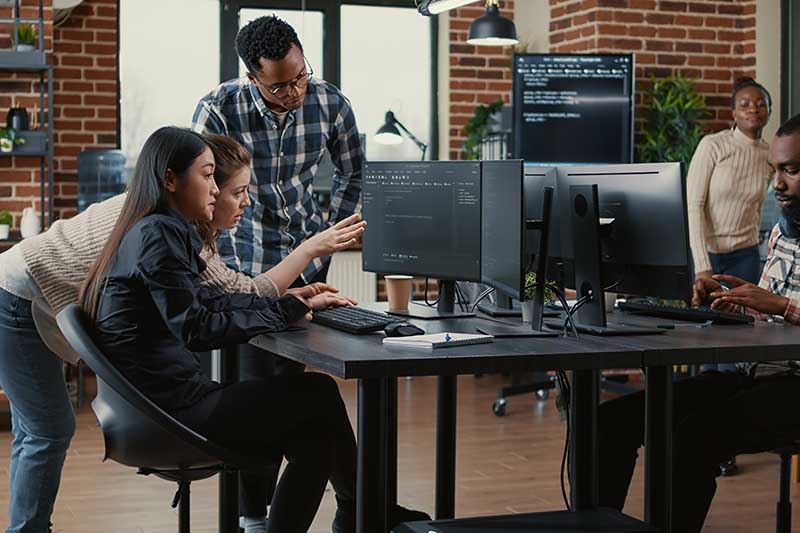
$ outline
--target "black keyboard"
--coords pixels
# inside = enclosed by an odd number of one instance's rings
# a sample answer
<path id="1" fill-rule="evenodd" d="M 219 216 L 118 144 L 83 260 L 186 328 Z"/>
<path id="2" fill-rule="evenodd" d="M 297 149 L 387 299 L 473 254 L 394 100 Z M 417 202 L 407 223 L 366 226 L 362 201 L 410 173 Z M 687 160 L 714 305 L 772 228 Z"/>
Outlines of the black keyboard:
<path id="1" fill-rule="evenodd" d="M 619 302 L 618 305 L 621 310 L 650 316 L 695 322 L 706 322 L 710 321 L 714 324 L 724 325 L 749 324 L 754 322 L 754 317 L 747 315 L 723 311 L 706 307 L 678 307 L 651 303 L 644 301 L 637 302 Z"/>
<path id="2" fill-rule="evenodd" d="M 397 317 L 394 317 L 384 313 L 363 308 L 351 306 L 349 307 L 343 307 L 333 308 L 321 311 L 315 311 L 313 314 L 313 322 L 357 335 L 370 333 L 376 331 L 382 330 L 389 324 L 400 321 Z"/>

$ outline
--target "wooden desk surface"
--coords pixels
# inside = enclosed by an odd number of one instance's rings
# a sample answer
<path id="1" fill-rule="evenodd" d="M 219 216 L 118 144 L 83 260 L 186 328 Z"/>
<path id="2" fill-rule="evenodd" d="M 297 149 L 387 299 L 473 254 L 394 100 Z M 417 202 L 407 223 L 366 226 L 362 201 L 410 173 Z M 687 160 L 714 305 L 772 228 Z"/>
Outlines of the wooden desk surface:
<path id="1" fill-rule="evenodd" d="M 757 321 L 755 325 L 738 326 L 680 327 L 660 335 L 601 337 L 582 335 L 578 340 L 573 337 L 496 339 L 493 343 L 451 348 L 430 349 L 402 348 L 382 345 L 382 332 L 359 336 L 311 323 L 298 330 L 256 337 L 251 343 L 270 352 L 314 367 L 345 379 L 390 376 L 447 375 L 536 370 L 634 368 L 657 365 L 749 361 L 764 361 L 800 358 L 800 328 Z M 475 333 L 475 326 L 487 323 L 479 318 L 449 320 L 413 321 L 430 333 L 445 331 Z M 674 321 L 613 312 L 608 320 L 632 324 L 650 325 L 670 323 Z"/>

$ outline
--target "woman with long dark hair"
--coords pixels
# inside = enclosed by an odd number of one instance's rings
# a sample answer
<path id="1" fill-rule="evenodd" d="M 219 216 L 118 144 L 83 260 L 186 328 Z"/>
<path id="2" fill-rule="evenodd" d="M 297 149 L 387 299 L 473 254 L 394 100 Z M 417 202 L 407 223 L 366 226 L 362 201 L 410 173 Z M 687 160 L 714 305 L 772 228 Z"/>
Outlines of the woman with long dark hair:
<path id="1" fill-rule="evenodd" d="M 159 129 L 145 142 L 121 213 L 107 243 L 90 272 L 81 295 L 81 304 L 94 321 L 97 342 L 119 370 L 154 402 L 197 431 L 224 445 L 271 459 L 282 452 L 289 461 L 273 499 L 268 532 L 307 532 L 319 505 L 328 478 L 332 481 L 339 503 L 336 531 L 351 531 L 348 525 L 354 509 L 356 444 L 338 388 L 330 377 L 315 373 L 222 386 L 203 376 L 193 352 L 246 341 L 255 335 L 283 330 L 315 309 L 348 304 L 347 300 L 328 292 L 305 300 L 291 294 L 275 299 L 250 294 L 231 294 L 213 297 L 199 285 L 199 276 L 206 266 L 199 254 L 203 244 L 191 222 L 211 220 L 218 190 L 213 178 L 215 160 L 203 136 L 172 127 Z"/>

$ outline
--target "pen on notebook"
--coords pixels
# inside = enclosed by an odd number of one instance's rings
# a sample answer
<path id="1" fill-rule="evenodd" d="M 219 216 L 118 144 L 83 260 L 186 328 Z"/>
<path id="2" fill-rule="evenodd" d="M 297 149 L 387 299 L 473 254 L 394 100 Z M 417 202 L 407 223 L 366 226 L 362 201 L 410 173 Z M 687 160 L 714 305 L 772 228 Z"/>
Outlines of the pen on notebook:
<path id="1" fill-rule="evenodd" d="M 452 339 L 448 333 L 446 333 L 445 336 L 445 342 L 448 342 L 452 340 Z"/>

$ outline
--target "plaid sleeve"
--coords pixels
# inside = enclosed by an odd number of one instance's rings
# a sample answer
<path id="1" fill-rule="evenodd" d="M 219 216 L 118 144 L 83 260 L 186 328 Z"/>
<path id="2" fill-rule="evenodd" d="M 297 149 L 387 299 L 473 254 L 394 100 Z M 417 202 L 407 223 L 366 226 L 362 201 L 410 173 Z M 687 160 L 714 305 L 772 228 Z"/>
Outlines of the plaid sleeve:
<path id="1" fill-rule="evenodd" d="M 360 198 L 363 161 L 364 155 L 353 110 L 348 100 L 342 96 L 340 109 L 334 124 L 334 132 L 329 142 L 328 147 L 335 170 L 332 181 L 331 196 L 328 220 L 329 224 L 333 224 L 355 213 Z"/>
<path id="2" fill-rule="evenodd" d="M 198 133 L 205 134 L 211 133 L 214 134 L 227 134 L 227 127 L 226 122 L 221 114 L 217 112 L 211 103 L 204 97 L 197 105 L 192 118 L 192 130 Z"/>
<path id="3" fill-rule="evenodd" d="M 769 262 L 769 258 L 773 255 L 773 250 L 774 244 L 780 234 L 780 230 L 777 224 L 773 229 L 768 242 L 768 247 L 767 262 Z M 758 286 L 763 289 L 771 292 L 770 279 L 766 272 L 766 268 L 763 268 L 761 274 Z M 768 320 L 770 316 L 752 309 L 741 306 L 745 313 L 753 316 L 757 320 Z M 800 322 L 800 315 L 798 315 L 797 321 Z M 785 319 L 788 323 L 789 320 L 786 316 Z M 787 314 L 789 310 L 787 307 Z"/>

